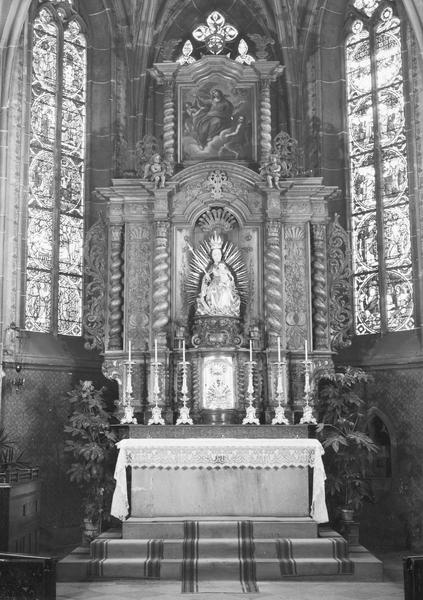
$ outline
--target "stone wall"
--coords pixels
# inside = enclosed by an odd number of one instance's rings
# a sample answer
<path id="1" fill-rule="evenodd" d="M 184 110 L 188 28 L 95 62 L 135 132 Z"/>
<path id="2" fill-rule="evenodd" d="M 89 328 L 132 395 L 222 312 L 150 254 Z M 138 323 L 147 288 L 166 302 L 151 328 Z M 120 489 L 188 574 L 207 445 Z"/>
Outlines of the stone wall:
<path id="1" fill-rule="evenodd" d="M 423 369 L 417 366 L 408 368 L 370 370 L 373 376 L 373 381 L 366 385 L 365 395 L 370 407 L 377 407 L 378 413 L 383 418 L 391 439 L 392 467 L 392 481 L 386 481 L 379 491 L 376 504 L 366 506 L 362 519 L 361 542 L 375 547 L 407 547 L 414 551 L 421 551 L 423 547 L 423 466 L 421 458 L 423 454 L 423 413 L 422 409 Z"/>
<path id="2" fill-rule="evenodd" d="M 15 442 L 18 452 L 22 452 L 22 460 L 33 466 L 39 466 L 42 483 L 41 512 L 41 543 L 42 551 L 54 551 L 62 545 L 80 542 L 80 491 L 70 482 L 66 472 L 67 468 L 67 458 L 64 452 L 64 429 L 70 409 L 67 393 L 80 379 L 92 379 L 97 387 L 110 383 L 105 381 L 98 366 L 91 362 L 88 367 L 76 366 L 71 359 L 68 365 L 62 364 L 58 366 L 25 364 L 20 374 L 25 379 L 23 387 L 17 388 L 14 383 L 16 372 L 13 365 L 6 366 L 3 381 L 3 389 L 1 423 L 7 433 L 9 439 Z M 113 390 L 109 396 L 113 399 Z"/>

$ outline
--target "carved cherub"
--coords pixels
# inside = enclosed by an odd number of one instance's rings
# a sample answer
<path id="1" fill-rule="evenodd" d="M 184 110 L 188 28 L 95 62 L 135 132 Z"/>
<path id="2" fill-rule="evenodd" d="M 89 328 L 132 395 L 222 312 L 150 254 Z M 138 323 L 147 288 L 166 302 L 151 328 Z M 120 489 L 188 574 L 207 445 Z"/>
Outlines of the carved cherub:
<path id="1" fill-rule="evenodd" d="M 167 164 L 158 153 L 154 153 L 149 160 L 145 166 L 144 171 L 144 178 L 149 180 L 153 182 L 155 189 L 159 187 L 164 188 L 165 186 L 166 176 L 168 173 L 168 168 Z"/>
<path id="2" fill-rule="evenodd" d="M 260 175 L 266 180 L 268 187 L 272 188 L 281 189 L 279 185 L 280 178 L 284 175 L 286 166 L 280 160 L 278 154 L 272 153 L 269 158 L 269 161 L 263 164 L 260 168 Z"/>

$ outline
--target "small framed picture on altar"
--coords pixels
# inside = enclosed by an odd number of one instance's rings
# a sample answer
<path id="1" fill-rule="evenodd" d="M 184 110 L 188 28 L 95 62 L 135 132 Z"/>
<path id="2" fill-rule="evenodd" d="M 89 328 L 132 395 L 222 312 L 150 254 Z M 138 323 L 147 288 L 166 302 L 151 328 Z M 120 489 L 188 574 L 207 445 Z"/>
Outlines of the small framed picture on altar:
<path id="1" fill-rule="evenodd" d="M 180 163 L 190 163 L 206 160 L 215 160 L 245 162 L 257 162 L 256 85 L 239 82 L 214 74 L 204 82 L 194 85 L 185 83 L 179 86 L 178 93 L 178 119 L 179 129 L 178 158 Z"/>
<path id="2" fill-rule="evenodd" d="M 232 357 L 219 355 L 221 356 L 209 356 L 204 358 L 202 365 L 202 393 L 201 408 L 208 410 L 231 410 L 235 408 L 234 378 Z"/>

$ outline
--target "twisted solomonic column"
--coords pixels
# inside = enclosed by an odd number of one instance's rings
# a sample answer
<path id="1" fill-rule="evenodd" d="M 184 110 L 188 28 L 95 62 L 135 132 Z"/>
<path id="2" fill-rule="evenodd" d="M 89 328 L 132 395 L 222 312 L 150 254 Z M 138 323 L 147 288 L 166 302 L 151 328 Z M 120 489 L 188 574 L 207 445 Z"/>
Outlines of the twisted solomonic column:
<path id="1" fill-rule="evenodd" d="M 163 148 L 165 161 L 167 162 L 171 171 L 169 175 L 173 174 L 175 159 L 175 117 L 174 94 L 174 81 L 172 80 L 165 83 L 164 92 L 163 123 Z"/>
<path id="2" fill-rule="evenodd" d="M 283 319 L 282 296 L 282 269 L 280 247 L 280 223 L 274 220 L 267 222 L 267 234 L 265 258 L 264 290 L 265 292 L 265 305 L 267 320 L 267 328 L 269 336 L 277 337 L 281 335 Z"/>
<path id="3" fill-rule="evenodd" d="M 153 269 L 153 304 L 152 311 L 153 315 L 152 322 L 152 327 L 155 334 L 164 333 L 169 321 L 169 309 L 170 305 L 169 300 L 170 287 L 169 240 L 168 242 L 169 224 L 164 221 L 158 221 L 156 225 L 155 250 Z"/>
<path id="4" fill-rule="evenodd" d="M 122 349 L 123 313 L 122 306 L 123 278 L 122 265 L 123 267 L 122 251 L 123 229 L 123 225 L 112 225 L 110 229 L 111 238 L 110 257 L 109 297 L 108 309 L 109 313 L 108 318 L 108 350 L 118 350 Z"/>
<path id="5" fill-rule="evenodd" d="M 270 91 L 270 82 L 267 78 L 261 81 L 260 100 L 260 162 L 264 163 L 268 162 L 271 151 L 271 114 Z"/>
<path id="6" fill-rule="evenodd" d="M 326 226 L 323 224 L 312 224 L 312 241 L 313 245 L 312 266 L 312 298 L 313 320 L 313 332 L 314 348 L 317 350 L 324 350 L 329 349 L 328 299 L 327 290 L 326 255 Z"/>

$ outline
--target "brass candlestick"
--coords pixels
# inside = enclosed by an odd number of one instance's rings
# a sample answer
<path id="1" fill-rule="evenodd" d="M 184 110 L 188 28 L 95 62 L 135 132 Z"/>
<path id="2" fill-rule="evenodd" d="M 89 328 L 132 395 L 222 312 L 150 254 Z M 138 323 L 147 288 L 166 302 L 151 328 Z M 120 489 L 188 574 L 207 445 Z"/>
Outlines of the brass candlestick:
<path id="1" fill-rule="evenodd" d="M 188 362 L 184 360 L 180 363 L 182 367 L 182 384 L 181 389 L 182 401 L 183 403 L 179 410 L 179 416 L 176 422 L 176 425 L 186 424 L 187 425 L 193 425 L 193 421 L 189 414 L 190 410 L 187 405 L 188 397 L 187 378 L 187 374 Z"/>
<path id="2" fill-rule="evenodd" d="M 256 409 L 253 405 L 254 399 L 253 372 L 253 369 L 255 362 L 251 360 L 246 363 L 248 371 L 248 376 L 247 399 L 249 403 L 248 407 L 246 409 L 246 417 L 242 420 L 242 425 L 251 424 L 260 425 L 259 420 L 256 416 Z M 250 359 L 251 357 L 251 351 L 250 353 Z"/>
<path id="3" fill-rule="evenodd" d="M 158 373 L 160 364 L 156 359 L 152 364 L 154 372 L 153 395 L 154 401 L 154 405 L 152 409 L 152 417 L 148 420 L 148 425 L 165 425 L 165 422 L 161 414 L 161 408 L 159 405 L 160 391 L 158 379 Z"/>
<path id="4" fill-rule="evenodd" d="M 277 368 L 277 379 L 276 398 L 278 403 L 275 409 L 275 416 L 272 420 L 272 425 L 281 424 L 290 424 L 284 412 L 284 405 L 286 402 L 285 384 L 286 380 L 286 362 L 284 358 L 282 361 L 278 360 L 278 362 L 274 363 Z"/>

